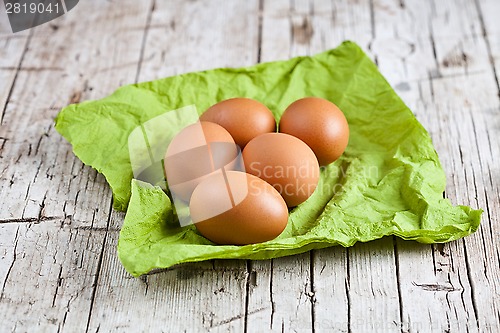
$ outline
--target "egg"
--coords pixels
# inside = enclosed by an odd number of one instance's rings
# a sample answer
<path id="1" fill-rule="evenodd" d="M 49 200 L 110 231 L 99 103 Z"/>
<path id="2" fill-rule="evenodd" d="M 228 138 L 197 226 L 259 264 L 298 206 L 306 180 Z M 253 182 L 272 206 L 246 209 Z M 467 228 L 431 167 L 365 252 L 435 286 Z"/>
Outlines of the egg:
<path id="1" fill-rule="evenodd" d="M 172 195 L 184 201 L 188 202 L 195 187 L 205 178 L 217 170 L 224 168 L 230 171 L 238 167 L 238 156 L 241 156 L 240 151 L 229 133 L 222 127 L 214 123 L 206 122 L 198 122 L 181 130 L 172 140 L 168 146 L 164 160 L 164 167 L 168 185 Z"/>
<path id="2" fill-rule="evenodd" d="M 207 121 L 219 124 L 227 130 L 231 135 L 236 143 L 243 149 L 249 141 L 261 134 L 276 131 L 276 122 L 274 117 L 270 110 L 265 105 L 258 101 L 247 98 L 232 98 L 220 102 L 207 109 L 200 117 L 200 121 Z"/>
<path id="3" fill-rule="evenodd" d="M 348 123 L 342 111 L 334 104 L 328 100 L 316 97 L 307 97 L 298 100 L 289 105 L 282 115 L 279 125 L 279 132 L 292 135 L 302 140 L 313 150 L 321 166 L 327 165 L 338 159 L 342 155 L 348 144 L 349 138 L 349 128 Z"/>
<path id="4" fill-rule="evenodd" d="M 298 205 L 308 199 L 317 187 L 320 172 L 318 162 L 314 153 L 304 142 L 293 136 L 282 133 L 268 133 L 259 136 L 250 141 L 243 150 L 243 159 L 245 167 L 245 171 L 258 177 L 266 181 L 278 190 L 289 207 L 293 207 Z"/>
<path id="5" fill-rule="evenodd" d="M 205 237 L 217 244 L 243 245 L 264 242 L 275 238 L 285 229 L 288 219 L 288 212 L 286 203 L 277 191 L 270 185 L 264 181 L 252 175 L 237 171 L 221 171 L 210 175 L 197 186 L 192 195 L 189 207 L 192 220 L 198 231 Z"/>

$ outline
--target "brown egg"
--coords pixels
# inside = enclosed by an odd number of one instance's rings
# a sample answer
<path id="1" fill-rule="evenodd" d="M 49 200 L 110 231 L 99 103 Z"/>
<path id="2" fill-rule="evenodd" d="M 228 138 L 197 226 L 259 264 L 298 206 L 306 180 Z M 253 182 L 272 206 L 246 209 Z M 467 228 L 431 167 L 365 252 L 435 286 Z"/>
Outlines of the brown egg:
<path id="1" fill-rule="evenodd" d="M 165 171 L 168 185 L 170 190 L 175 197 L 188 202 L 194 189 L 202 180 L 215 171 L 224 168 L 228 170 L 232 170 L 237 166 L 239 149 L 229 133 L 222 127 L 214 123 L 206 122 L 198 122 L 187 127 L 182 130 L 176 135 L 168 146 L 164 161 Z"/>
<path id="2" fill-rule="evenodd" d="M 232 98 L 220 102 L 207 109 L 200 117 L 200 121 L 207 121 L 217 123 L 226 129 L 232 136 L 235 142 L 243 149 L 248 142 L 258 135 L 276 131 L 276 122 L 272 113 L 265 105 L 255 100 L 247 98 Z"/>
<path id="3" fill-rule="evenodd" d="M 190 203 L 190 211 L 191 217 L 196 227 L 201 234 L 210 240 L 218 244 L 243 245 L 264 242 L 275 238 L 285 229 L 288 219 L 288 212 L 286 204 L 278 192 L 270 185 L 264 181 L 247 173 L 235 171 L 217 172 L 208 177 L 196 187 L 192 195 Z"/>
<path id="4" fill-rule="evenodd" d="M 336 105 L 329 101 L 321 98 L 313 97 L 307 97 L 298 100 L 289 105 L 281 117 L 279 125 L 279 132 L 292 135 L 304 141 L 314 152 L 318 160 L 320 165 L 326 165 L 338 159 L 343 153 L 347 146 L 349 139 L 349 129 L 347 121 L 342 111 Z"/>
<path id="5" fill-rule="evenodd" d="M 258 177 L 264 180 L 276 188 L 281 194 L 289 207 L 296 206 L 309 198 L 316 188 L 319 180 L 319 167 L 318 162 L 312 150 L 301 140 L 291 135 L 280 133 L 268 133 L 259 136 L 248 143 L 243 152 L 243 158 L 245 166 L 245 171 Z"/>

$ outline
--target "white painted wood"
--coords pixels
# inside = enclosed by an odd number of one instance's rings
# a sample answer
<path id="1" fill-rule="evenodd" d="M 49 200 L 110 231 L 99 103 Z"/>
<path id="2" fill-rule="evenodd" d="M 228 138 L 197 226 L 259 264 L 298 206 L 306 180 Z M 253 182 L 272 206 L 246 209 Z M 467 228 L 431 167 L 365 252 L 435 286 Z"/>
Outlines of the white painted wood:
<path id="1" fill-rule="evenodd" d="M 356 2 L 336 2 L 328 3 L 319 1 L 309 2 L 267 1 L 263 7 L 263 27 L 261 57 L 262 61 L 287 58 L 291 56 L 313 54 L 336 46 L 346 38 L 352 39 L 369 47 L 372 38 L 370 5 L 368 1 Z M 397 322 L 383 329 L 399 329 L 399 303 L 397 291 L 397 282 L 394 272 L 394 261 L 386 260 L 387 253 L 390 249 L 377 247 L 376 245 L 366 245 L 379 255 L 372 256 L 372 266 L 377 267 L 384 276 L 393 274 L 394 278 L 384 281 L 365 274 L 366 260 L 360 247 L 352 248 L 353 255 L 349 257 L 349 263 L 336 269 L 332 268 L 326 271 L 340 276 L 335 280 L 340 289 L 339 279 L 349 281 L 349 276 L 355 276 L 355 280 L 351 285 L 345 284 L 340 291 L 325 288 L 325 282 L 321 281 L 317 284 L 321 292 L 316 292 L 316 285 L 314 276 L 311 289 L 312 313 L 310 319 L 302 319 L 301 322 L 315 322 L 310 327 L 320 331 L 370 331 L 376 328 L 367 321 L 359 322 L 363 319 L 376 317 L 378 323 Z M 267 272 L 268 276 L 260 277 L 264 280 L 273 280 L 272 284 L 260 286 L 255 294 L 249 293 L 249 305 L 255 303 L 254 308 L 266 308 L 261 296 L 272 291 L 273 299 L 285 300 L 298 308 L 302 305 L 299 298 L 290 300 L 289 293 L 271 287 L 280 275 L 281 270 L 291 269 L 283 265 L 290 263 L 282 259 L 274 259 L 271 272 Z M 367 284 L 374 285 L 374 289 L 381 290 L 381 296 L 377 301 L 385 303 L 384 307 L 367 307 L 354 305 L 371 301 L 364 289 Z M 317 266 L 322 267 L 331 265 L 326 256 L 319 255 L 312 263 L 312 271 L 317 273 Z M 305 276 L 292 276 L 291 284 L 294 290 L 301 290 Z M 299 267 L 306 267 L 311 264 L 309 257 L 304 255 L 302 261 L 293 264 Z M 265 272 L 266 265 L 255 261 L 252 266 Z M 300 324 L 294 323 L 287 330 L 296 330 L 305 329 Z M 271 320 L 267 314 L 264 322 L 275 328 L 273 315 Z M 332 305 L 346 304 L 335 312 L 335 316 L 332 316 Z M 345 302 L 347 297 L 354 297 L 358 303 Z M 274 300 L 274 308 L 271 314 L 276 313 L 278 306 Z M 258 316 L 265 316 L 265 310 Z M 347 251 L 339 251 L 345 255 Z M 314 304 L 315 298 L 320 300 Z M 285 318 L 284 323 L 290 323 Z M 357 327 L 351 324 L 357 322 Z M 262 328 L 268 326 L 263 323 Z M 289 12 L 288 17 L 284 14 Z"/>
<path id="2" fill-rule="evenodd" d="M 5 109 L 5 105 L 11 93 L 11 88 L 18 72 L 18 68 L 22 58 L 25 53 L 27 42 L 29 38 L 27 32 L 12 35 L 6 12 L 4 11 L 0 11 L 0 124 L 2 124 Z"/>
<path id="3" fill-rule="evenodd" d="M 399 304 L 396 275 L 394 269 L 394 251 L 390 242 L 382 246 L 377 242 L 359 245 L 347 250 L 341 249 L 327 249 L 315 251 L 314 272 L 314 289 L 316 301 L 314 308 L 316 331 L 365 332 L 382 331 L 386 332 L 399 329 Z M 333 1 L 331 10 L 324 2 L 313 2 L 315 16 L 313 23 L 315 33 L 311 41 L 311 48 L 314 53 L 334 47 L 347 38 L 358 43 L 372 59 L 377 60 L 372 46 L 376 40 L 372 19 L 374 13 L 372 4 L 368 1 L 359 1 L 354 3 L 349 1 Z M 337 265 L 332 265 L 332 258 L 321 253 L 335 253 L 343 260 Z M 328 284 L 333 282 L 334 288 L 325 289 Z M 384 304 L 384 307 L 377 307 L 377 303 Z M 379 279 L 378 276 L 384 276 L 386 279 Z M 376 290 L 376 297 L 371 293 Z M 323 274 L 317 273 L 323 270 Z M 366 289 L 370 286 L 370 292 Z"/>
<path id="4" fill-rule="evenodd" d="M 8 19 L 7 12 L 2 10 L 0 13 L 0 34 L 4 35 L 10 35 L 12 32 Z"/>
<path id="5" fill-rule="evenodd" d="M 491 52 L 490 56 L 491 56 L 496 72 L 497 83 L 497 87 L 500 87 L 499 82 L 498 84 L 500 73 L 500 38 L 498 37 L 500 34 L 500 24 L 498 24 L 498 19 L 496 13 L 500 12 L 500 2 L 493 0 L 477 0 L 476 3 L 480 11 L 483 25 L 483 32 Z"/>
<path id="6" fill-rule="evenodd" d="M 477 332 L 476 315 L 471 293 L 471 287 L 467 275 L 463 247 L 461 242 L 455 242 L 445 246 L 437 245 L 432 248 L 427 246 L 398 240 L 397 242 L 400 284 L 403 314 L 403 329 L 410 331 L 426 332 L 431 331 L 445 331 L 460 332 L 464 331 Z"/>
<path id="7" fill-rule="evenodd" d="M 137 279 L 129 275 L 123 268 L 116 255 L 118 233 L 110 233 L 107 238 L 95 298 L 92 303 L 90 324 L 88 328 L 88 332 L 121 332 L 125 331 L 142 332 L 196 332 L 243 331 L 245 315 L 246 269 L 242 269 L 241 261 L 210 261 L 179 266 L 169 270 Z M 121 225 L 123 218 L 122 213 L 112 213 L 111 225 Z"/>
<path id="8" fill-rule="evenodd" d="M 400 305 L 397 284 L 397 274 L 393 242 L 391 238 L 386 238 L 368 243 L 359 243 L 348 250 L 349 274 L 349 287 L 348 291 L 349 299 L 349 331 L 354 332 L 401 332 Z"/>
<path id="9" fill-rule="evenodd" d="M 248 298 L 248 309 L 247 332 L 305 332 L 311 330 L 313 326 L 313 304 L 314 296 L 311 283 L 310 256 L 308 252 L 297 256 L 273 259 L 272 261 L 255 261 L 251 263 L 251 268 Z M 308 2 L 301 8 L 299 1 L 294 4 L 287 1 L 263 1 L 260 25 L 261 33 L 260 61 L 263 62 L 281 59 L 287 59 L 293 56 L 309 54 L 309 41 L 312 35 L 310 18 L 311 14 Z M 298 37 L 300 44 L 296 42 Z"/>
<path id="10" fill-rule="evenodd" d="M 301 332 L 311 330 L 314 324 L 313 311 L 314 294 L 312 290 L 312 277 L 310 255 L 306 253 L 298 256 L 275 259 L 271 262 L 267 261 L 258 261 L 252 262 L 252 273 L 255 279 L 255 284 L 251 283 L 249 287 L 248 302 L 248 332 L 277 331 L 285 332 L 292 331 Z M 269 1 L 264 1 L 262 5 L 261 39 L 260 62 L 282 59 L 286 59 L 293 56 L 310 54 L 309 42 L 313 35 L 311 8 L 309 2 Z"/>
<path id="11" fill-rule="evenodd" d="M 318 53 L 336 47 L 345 40 L 350 40 L 354 41 L 366 52 L 368 56 L 372 56 L 370 48 L 373 37 L 371 18 L 371 9 L 369 0 L 350 1 L 351 0 L 334 1 L 330 1 L 313 0 L 310 5 L 313 9 L 314 19 L 312 21 L 313 34 L 310 41 L 311 53 Z"/>
<path id="12" fill-rule="evenodd" d="M 103 3 L 78 5 L 78 9 L 48 25 L 43 25 L 34 29 L 29 50 L 25 55 L 7 106 L 0 133 L 0 137 L 7 139 L 2 151 L 6 167 L 0 177 L 7 186 L 2 186 L 0 195 L 11 199 L 0 203 L 0 220 L 32 220 L 67 217 L 67 223 L 74 221 L 90 226 L 105 226 L 111 194 L 104 178 L 91 169 L 86 167 L 71 153 L 70 145 L 53 129 L 53 120 L 61 107 L 73 102 L 106 96 L 122 84 L 134 81 L 137 68 L 128 64 L 136 64 L 140 56 L 143 32 L 136 27 L 146 25 L 147 9 L 138 15 L 143 5 L 125 4 L 118 6 Z M 108 30 L 108 35 L 87 27 L 99 23 L 101 29 Z M 117 17 L 111 21 L 106 18 L 110 9 Z M 77 15 L 78 11 L 86 12 L 90 15 Z M 60 24 L 54 31 L 54 24 Z"/>
<path id="13" fill-rule="evenodd" d="M 348 266 L 348 251 L 341 246 L 319 250 L 313 252 L 313 289 L 314 311 L 314 324 L 315 332 L 348 332 L 350 327 L 349 315 L 351 303 L 349 294 L 350 286 L 350 278 Z"/>
<path id="14" fill-rule="evenodd" d="M 310 331 L 313 325 L 312 306 L 314 295 L 312 291 L 309 252 L 299 255 L 275 259 L 271 261 L 253 261 L 251 265 L 252 269 L 248 298 L 248 313 L 247 328 L 248 332 L 303 332 Z"/>
<path id="15" fill-rule="evenodd" d="M 253 332 L 277 330 L 281 330 L 281 320 L 278 327 L 275 325 L 271 326 L 271 324 L 276 322 L 274 318 L 277 305 L 274 299 L 276 295 L 272 291 L 273 282 L 272 277 L 273 260 L 267 260 L 263 261 L 255 261 L 249 262 L 250 273 L 248 278 L 247 309 L 247 332 Z M 294 286 L 289 285 L 289 291 L 293 290 Z M 294 291 L 290 294 L 294 295 Z"/>
<path id="16" fill-rule="evenodd" d="M 89 317 L 106 236 L 111 199 L 111 193 L 103 177 L 81 163 L 72 153 L 70 145 L 53 130 L 53 119 L 62 106 L 85 99 L 105 96 L 122 84 L 134 81 L 142 43 L 142 38 L 148 11 L 135 1 L 122 1 L 118 6 L 109 2 L 81 2 L 76 10 L 54 21 L 32 30 L 28 48 L 22 59 L 13 63 L 19 70 L 10 95 L 1 95 L 0 100 L 9 99 L 0 131 L 0 137 L 5 138 L 1 151 L 0 227 L 2 256 L 0 262 L 2 294 L 0 301 L 0 331 L 28 332 L 85 331 Z M 19 53 L 25 50 L 19 42 Z"/>
<path id="17" fill-rule="evenodd" d="M 415 112 L 433 138 L 441 158 L 452 155 L 449 148 L 441 149 L 439 143 L 450 140 L 439 126 L 451 123 L 445 118 L 437 122 L 436 108 L 437 110 L 445 94 L 431 94 L 434 82 L 444 75 L 466 75 L 471 72 L 482 72 L 486 63 L 484 41 L 468 38 L 476 28 L 478 21 L 473 19 L 474 8 L 468 2 L 458 5 L 441 2 L 435 4 L 431 2 L 427 4 L 406 1 L 400 3 L 385 1 L 382 10 L 375 11 L 375 23 L 377 39 L 382 35 L 385 40 L 376 43 L 373 50 L 377 55 L 381 70 Z M 425 332 L 439 330 L 464 331 L 478 331 L 471 287 L 467 274 L 467 265 L 463 247 L 460 242 L 448 245 L 440 251 L 427 246 L 420 246 L 397 240 L 398 257 L 399 285 L 401 297 L 402 315 L 402 326 L 404 330 Z M 462 44 L 465 51 L 475 49 L 474 56 L 480 59 L 475 64 L 467 68 L 460 66 L 462 57 Z M 409 52 L 399 54 L 391 49 L 382 48 L 378 45 L 398 45 L 397 40 L 402 40 L 399 50 L 404 50 L 404 44 L 409 45 Z M 452 168 L 444 164 L 449 175 Z"/>
<path id="18" fill-rule="evenodd" d="M 116 255 L 116 236 L 111 236 L 106 244 L 89 326 L 89 332 L 104 331 L 184 332 L 224 332 L 229 331 L 240 332 L 245 329 L 246 293 L 249 274 L 245 261 L 212 261 L 181 266 L 165 272 L 145 277 L 141 280 L 131 279 L 121 266 Z M 140 81 L 220 66 L 242 66 L 254 64 L 257 59 L 259 1 L 231 2 L 224 1 L 212 2 L 198 2 L 176 1 L 172 2 L 156 2 L 144 46 L 143 57 L 138 77 Z M 123 216 L 116 218 L 114 213 L 110 228 L 120 227 Z M 231 12 L 232 17 L 219 10 L 223 6 Z M 255 323 L 248 318 L 249 327 Z M 110 316 L 110 308 L 116 309 Z"/>
<path id="19" fill-rule="evenodd" d="M 258 50 L 258 11 L 259 5 L 257 0 L 247 1 L 181 1 L 177 0 L 166 3 L 158 1 L 152 13 L 151 22 L 148 30 L 143 59 L 138 77 L 138 81 L 148 81 L 183 73 L 221 67 L 240 67 L 255 64 Z"/>
<path id="20" fill-rule="evenodd" d="M 447 150 L 452 153 L 442 156 L 443 167 L 453 170 L 446 191 L 455 203 L 462 203 L 485 209 L 480 229 L 477 233 L 465 239 L 466 271 L 471 284 L 472 294 L 476 309 L 480 331 L 495 331 L 500 325 L 498 314 L 500 296 L 499 285 L 500 278 L 498 269 L 500 265 L 498 227 L 495 219 L 498 215 L 498 189 L 493 180 L 498 172 L 498 167 L 494 160 L 493 152 L 498 151 L 500 143 L 495 135 L 496 131 L 493 111 L 500 108 L 492 75 L 488 73 L 460 77 L 444 78 L 433 83 L 433 88 L 436 95 L 444 96 L 438 107 L 440 129 L 447 138 Z"/>
<path id="21" fill-rule="evenodd" d="M 495 125 L 499 118 L 500 104 L 498 98 L 498 88 L 489 60 L 488 48 L 482 36 L 481 30 L 482 12 L 477 12 L 477 7 L 467 2 L 461 3 L 458 13 L 454 3 L 444 2 L 437 4 L 437 12 L 457 12 L 451 18 L 441 21 L 457 29 L 463 36 L 464 41 L 455 45 L 465 44 L 466 61 L 461 62 L 459 66 L 445 66 L 449 59 L 450 51 L 445 52 L 442 48 L 450 49 L 446 43 L 436 43 L 436 52 L 442 72 L 450 71 L 454 74 L 461 70 L 465 74 L 460 77 L 445 77 L 432 82 L 439 121 L 435 125 L 439 124 L 440 131 L 447 133 L 445 142 L 449 143 L 447 151 L 442 157 L 444 168 L 453 171 L 446 193 L 456 193 L 451 198 L 454 203 L 461 203 L 483 208 L 485 212 L 481 226 L 477 233 L 463 240 L 466 265 L 461 271 L 466 272 L 470 281 L 472 298 L 479 331 L 484 332 L 494 332 L 500 330 L 500 300 L 499 269 L 500 265 L 499 246 L 499 229 L 495 219 L 498 215 L 499 207 L 498 191 L 499 185 L 497 176 L 499 169 L 494 157 L 500 147 L 500 142 L 495 134 L 498 130 Z M 443 26 L 437 25 L 441 31 Z M 450 67 L 464 67 L 455 69 Z"/>
<path id="22" fill-rule="evenodd" d="M 24 222 L 0 224 L 2 239 L 0 247 L 1 258 L 0 265 L 1 288 L 0 301 L 0 332 L 27 332 L 35 330 L 39 332 L 55 332 L 61 329 L 68 331 L 80 331 L 85 329 L 93 291 L 93 281 L 97 270 L 105 232 L 65 227 L 61 228 L 62 221 L 46 221 L 38 224 Z"/>
<path id="23" fill-rule="evenodd" d="M 223 2 L 195 1 L 151 2 L 82 2 L 69 14 L 34 30 L 11 37 L 0 9 L 0 111 L 7 102 L 0 132 L 0 261 L 0 331 L 149 331 L 239 331 L 410 332 L 496 332 L 500 330 L 500 228 L 498 224 L 500 209 L 500 170 L 495 157 L 500 156 L 498 83 L 493 68 L 499 71 L 498 0 L 452 0 L 266 1 Z M 486 209 L 479 232 L 465 239 L 441 246 L 422 245 L 389 238 L 347 249 L 333 248 L 271 261 L 215 261 L 185 265 L 139 279 L 130 278 L 116 257 L 117 232 L 123 220 L 123 213 L 109 213 L 111 195 L 104 178 L 74 158 L 69 145 L 53 129 L 53 118 L 66 103 L 104 96 L 126 83 L 148 80 L 184 72 L 223 66 L 239 66 L 319 52 L 337 45 L 344 39 L 352 39 L 362 46 L 431 134 L 448 178 L 446 195 L 453 202 Z"/>

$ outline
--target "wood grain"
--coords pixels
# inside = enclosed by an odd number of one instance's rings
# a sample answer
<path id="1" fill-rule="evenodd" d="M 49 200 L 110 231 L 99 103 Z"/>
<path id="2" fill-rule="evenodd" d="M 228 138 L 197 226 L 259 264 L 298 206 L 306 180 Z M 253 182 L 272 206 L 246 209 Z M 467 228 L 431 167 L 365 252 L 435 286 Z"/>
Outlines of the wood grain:
<path id="1" fill-rule="evenodd" d="M 134 82 L 148 11 L 135 1 L 122 1 L 118 7 L 110 3 L 83 2 L 73 11 L 54 22 L 31 30 L 29 39 L 23 44 L 23 38 L 13 38 L 19 45 L 19 49 L 8 52 L 17 71 L 7 96 L 2 93 L 0 100 L 5 99 L 6 103 L 0 134 L 4 141 L 1 150 L 2 159 L 0 217 L 2 258 L 0 262 L 2 293 L 0 304 L 0 331 L 84 331 L 89 318 L 109 223 L 111 193 L 103 177 L 84 165 L 72 154 L 70 145 L 53 130 L 54 117 L 62 106 L 90 98 L 104 97 L 122 84 Z M 108 16 L 112 10 L 114 14 L 113 19 Z"/>
<path id="2" fill-rule="evenodd" d="M 458 83 L 451 90 L 436 92 L 443 82 L 460 82 L 460 76 L 467 77 L 472 74 L 487 72 L 487 56 L 484 41 L 479 38 L 470 38 L 478 32 L 479 21 L 473 14 L 478 15 L 473 2 L 463 2 L 458 6 L 454 3 L 436 2 L 427 7 L 413 2 L 405 2 L 404 8 L 392 2 L 387 2 L 384 11 L 376 12 L 376 29 L 385 35 L 384 45 L 400 45 L 401 53 L 390 51 L 379 57 L 379 67 L 431 134 L 449 180 L 451 175 L 463 174 L 463 163 L 454 163 L 462 156 L 459 151 L 452 152 L 451 146 L 455 146 L 458 138 L 449 134 L 449 128 L 463 124 L 463 120 L 455 115 L 463 111 L 463 100 L 455 101 L 456 96 L 464 93 L 464 89 L 470 89 L 470 84 Z M 439 330 L 464 331 L 478 331 L 476 300 L 467 272 L 469 268 L 462 243 L 457 242 L 444 246 L 421 246 L 397 240 L 399 286 L 401 293 L 402 327 L 406 330 L 428 331 Z M 449 184 L 446 194 L 456 204 L 463 201 L 450 191 L 457 188 L 456 177 Z M 477 151 L 476 141 L 463 141 L 460 150 Z M 387 51 L 378 45 L 373 52 Z M 474 55 L 463 55 L 471 49 L 475 50 Z M 467 202 L 474 207 L 482 207 L 476 202 Z M 489 298 L 488 302 L 495 302 L 494 298 Z M 470 127 L 465 133 L 473 132 Z"/>
<path id="3" fill-rule="evenodd" d="M 35 329 L 42 332 L 54 332 L 60 330 L 75 331 L 86 327 L 87 318 L 85 314 L 90 310 L 89 304 L 94 286 L 93 281 L 97 271 L 105 233 L 73 228 L 61 228 L 62 221 L 46 221 L 40 224 L 32 223 L 17 223 L 1 224 L 2 244 L 0 248 L 2 255 L 1 275 L 2 279 L 2 288 L 0 296 L 0 310 L 1 322 L 0 327 L 3 332 L 27 332 Z"/>
<path id="4" fill-rule="evenodd" d="M 187 265 L 139 279 L 130 279 L 116 257 L 117 236 L 112 235 L 106 243 L 88 331 L 113 331 L 120 332 L 124 330 L 147 332 L 163 331 L 168 332 L 233 331 L 244 331 L 246 322 L 246 294 L 249 275 L 245 261 L 212 261 Z M 241 66 L 254 64 L 257 60 L 259 1 L 233 2 L 227 6 L 227 1 L 205 2 L 174 1 L 170 2 L 156 2 L 151 10 L 144 47 L 137 77 L 141 80 L 149 80 L 186 72 L 211 68 L 216 64 L 220 66 Z M 219 9 L 225 6 L 238 20 L 222 14 Z M 121 225 L 121 218 L 112 218 L 111 227 Z M 108 314 L 111 307 L 116 309 L 111 321 Z"/>
<path id="5" fill-rule="evenodd" d="M 498 332 L 500 328 L 500 169 L 496 160 L 500 153 L 498 134 L 500 119 L 500 25 L 497 18 L 500 6 L 497 0 L 356 0 L 324 0 L 180 1 L 82 2 L 68 14 L 48 24 L 14 35 L 10 33 L 4 13 L 0 13 L 0 198 L 0 331 L 174 332 L 264 332 L 268 331 L 369 332 Z M 105 96 L 123 84 L 160 78 L 185 72 L 226 66 L 239 67 L 261 62 L 317 53 L 334 47 L 347 38 L 356 41 L 378 65 L 384 75 L 430 133 L 448 179 L 445 195 L 453 203 L 485 209 L 480 230 L 468 238 L 443 245 L 425 245 L 389 238 L 344 249 L 340 247 L 318 250 L 295 256 L 264 261 L 219 260 L 178 266 L 136 280 L 126 273 L 116 256 L 116 245 L 124 214 L 111 211 L 111 193 L 103 177 L 84 165 L 72 154 L 70 146 L 53 130 L 53 119 L 62 106 Z"/>

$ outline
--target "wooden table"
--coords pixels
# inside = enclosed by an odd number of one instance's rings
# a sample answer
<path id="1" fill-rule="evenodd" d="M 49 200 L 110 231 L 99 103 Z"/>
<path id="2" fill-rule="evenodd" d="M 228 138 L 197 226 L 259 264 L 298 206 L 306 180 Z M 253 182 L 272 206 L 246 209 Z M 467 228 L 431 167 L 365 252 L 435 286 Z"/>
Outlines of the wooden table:
<path id="1" fill-rule="evenodd" d="M 263 332 L 500 332 L 500 137 L 500 18 L 500 0 L 342 0 L 150 1 L 125 0 L 105 1 L 82 0 L 76 8 L 54 22 L 12 35 L 3 8 L 0 12 L 0 196 L 0 332 L 202 332 L 206 331 Z M 454 203 L 484 209 L 481 227 L 474 235 L 448 244 L 424 245 L 391 237 L 346 249 L 338 247 L 268 261 L 218 260 L 181 266 L 136 280 L 126 273 L 117 258 L 116 245 L 124 214 L 111 210 L 111 192 L 103 176 L 83 164 L 72 154 L 71 147 L 54 129 L 54 117 L 66 104 L 104 97 L 122 85 L 193 71 L 224 66 L 240 66 L 320 52 L 334 47 L 347 38 L 359 42 L 431 135 L 449 180 L 445 195 Z"/>

